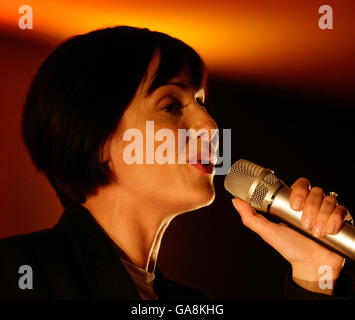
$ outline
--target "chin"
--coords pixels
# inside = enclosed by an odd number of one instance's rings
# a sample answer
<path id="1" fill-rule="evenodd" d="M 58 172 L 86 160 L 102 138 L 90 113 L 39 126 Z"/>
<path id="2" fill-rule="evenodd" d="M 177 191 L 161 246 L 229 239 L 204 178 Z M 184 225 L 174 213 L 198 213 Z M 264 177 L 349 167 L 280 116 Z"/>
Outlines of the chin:
<path id="1" fill-rule="evenodd" d="M 215 193 L 214 188 L 205 198 L 203 202 L 201 203 L 201 207 L 207 206 L 211 204 L 211 202 L 212 204 L 215 198 Z"/>
<path id="2" fill-rule="evenodd" d="M 193 198 L 192 196 L 193 192 L 189 194 L 189 198 L 191 199 L 191 206 L 190 211 L 192 210 L 196 210 L 203 207 L 210 205 L 214 200 L 215 198 L 215 190 L 213 185 L 212 184 L 210 188 L 204 188 L 204 190 L 199 190 L 199 192 L 195 194 Z"/>

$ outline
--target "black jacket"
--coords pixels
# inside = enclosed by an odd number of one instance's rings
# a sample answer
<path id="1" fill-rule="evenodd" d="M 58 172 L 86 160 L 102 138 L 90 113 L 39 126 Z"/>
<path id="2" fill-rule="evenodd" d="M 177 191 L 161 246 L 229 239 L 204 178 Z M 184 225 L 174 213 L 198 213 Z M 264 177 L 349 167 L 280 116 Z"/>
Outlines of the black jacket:
<path id="1" fill-rule="evenodd" d="M 32 300 L 83 299 L 128 300 L 136 300 L 140 298 L 133 281 L 123 265 L 117 251 L 109 238 L 92 216 L 82 205 L 70 205 L 64 212 L 58 223 L 52 228 L 25 235 L 14 236 L 0 240 L 0 299 L 28 299 Z M 185 286 L 180 285 L 172 281 L 166 280 L 158 268 L 156 268 L 155 289 L 159 299 L 169 301 L 178 299 L 199 300 L 209 299 L 205 295 Z M 24 275 L 18 272 L 21 265 L 30 265 L 33 272 L 33 289 L 19 289 L 19 278 Z"/>
<path id="2" fill-rule="evenodd" d="M 25 235 L 13 236 L 0 240 L 0 299 L 50 300 L 67 299 L 74 300 L 78 299 L 133 300 L 140 300 L 139 296 L 132 279 L 121 262 L 117 249 L 103 230 L 88 211 L 82 206 L 73 204 L 66 209 L 59 221 L 53 228 L 40 231 Z M 207 296 L 195 290 L 165 279 L 157 267 L 154 284 L 156 292 L 160 300 L 170 301 L 177 300 L 207 300 Z M 328 299 L 337 298 L 309 292 L 297 286 L 288 274 L 286 281 L 286 297 L 293 299 Z M 351 273 L 345 270 L 337 290 L 338 297 L 354 298 L 354 280 Z M 33 273 L 33 289 L 19 289 L 19 279 L 24 275 L 19 272 L 19 268 L 24 265 L 31 266 Z"/>

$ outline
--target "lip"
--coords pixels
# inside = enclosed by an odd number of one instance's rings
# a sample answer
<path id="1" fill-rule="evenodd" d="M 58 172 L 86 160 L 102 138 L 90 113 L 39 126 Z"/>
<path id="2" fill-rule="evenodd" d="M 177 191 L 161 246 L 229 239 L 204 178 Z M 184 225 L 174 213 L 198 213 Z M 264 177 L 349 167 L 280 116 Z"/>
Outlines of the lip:
<path id="1" fill-rule="evenodd" d="M 212 157 L 210 152 L 208 153 L 199 153 L 195 156 L 193 156 L 188 160 L 190 164 L 193 164 L 197 162 L 202 162 L 203 164 L 207 164 L 212 163 L 214 166 L 216 163 L 216 157 Z"/>
<path id="2" fill-rule="evenodd" d="M 206 174 L 214 174 L 215 170 L 215 163 L 215 159 L 211 157 L 211 152 L 207 152 L 209 153 L 203 152 L 204 153 L 198 152 L 196 156 L 190 158 L 189 160 L 189 164 L 193 166 L 197 169 L 201 171 Z"/>
<path id="3" fill-rule="evenodd" d="M 206 174 L 214 174 L 215 170 L 215 167 L 213 163 L 203 164 L 199 162 L 195 163 L 197 164 L 190 163 L 190 165 L 194 166 L 197 169 L 201 171 Z"/>

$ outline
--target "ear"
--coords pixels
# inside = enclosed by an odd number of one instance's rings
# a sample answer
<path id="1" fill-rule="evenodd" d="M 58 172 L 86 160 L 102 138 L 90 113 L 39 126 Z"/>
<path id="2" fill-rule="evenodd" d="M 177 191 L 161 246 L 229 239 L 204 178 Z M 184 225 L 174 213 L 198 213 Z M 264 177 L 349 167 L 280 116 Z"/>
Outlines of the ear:
<path id="1" fill-rule="evenodd" d="M 111 170 L 113 169 L 111 159 L 112 159 L 111 155 L 112 137 L 111 135 L 106 141 L 104 145 L 101 149 L 100 160 L 101 163 L 103 163 L 107 162 L 108 165 Z"/>

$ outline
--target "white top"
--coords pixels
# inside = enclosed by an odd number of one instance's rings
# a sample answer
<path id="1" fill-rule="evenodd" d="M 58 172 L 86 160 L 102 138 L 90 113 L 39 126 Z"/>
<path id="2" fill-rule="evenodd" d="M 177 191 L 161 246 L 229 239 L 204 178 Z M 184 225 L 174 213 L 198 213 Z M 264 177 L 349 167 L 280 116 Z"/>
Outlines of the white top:
<path id="1" fill-rule="evenodd" d="M 135 284 L 137 290 L 142 300 L 158 300 L 157 296 L 154 289 L 154 285 L 155 273 L 149 272 L 142 268 L 141 268 L 126 260 L 121 259 L 121 260 L 131 277 Z"/>

